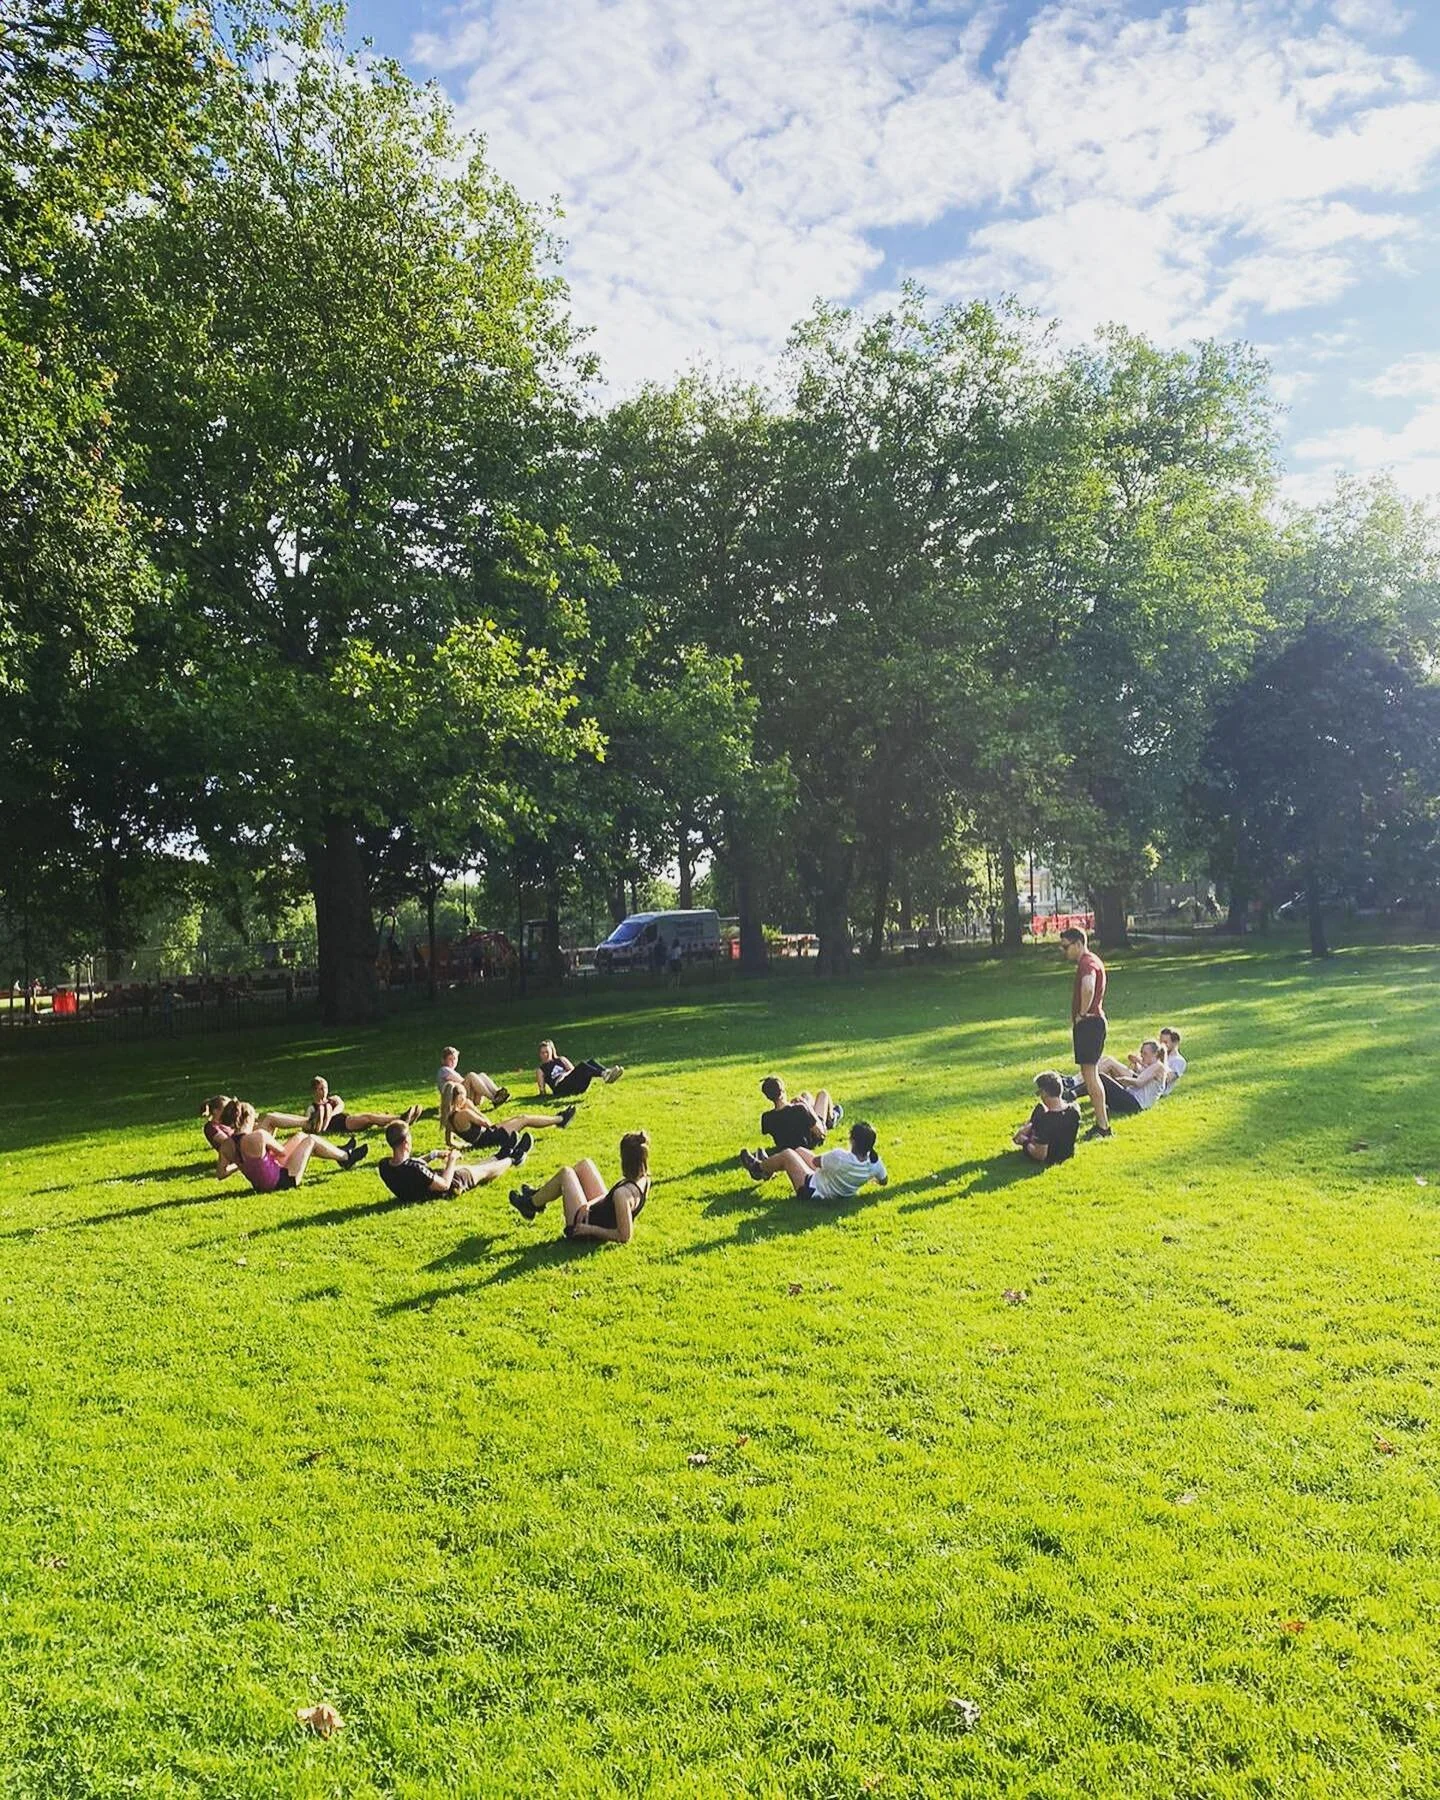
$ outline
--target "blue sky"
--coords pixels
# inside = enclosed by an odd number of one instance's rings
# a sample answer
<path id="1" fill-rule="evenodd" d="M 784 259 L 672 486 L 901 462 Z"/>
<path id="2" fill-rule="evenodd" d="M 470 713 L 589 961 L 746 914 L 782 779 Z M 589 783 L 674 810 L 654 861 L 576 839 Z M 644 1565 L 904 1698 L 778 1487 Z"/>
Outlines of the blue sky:
<path id="1" fill-rule="evenodd" d="M 1307 502 L 1326 493 L 1337 472 L 1391 469 L 1408 493 L 1440 494 L 1440 0 L 1048 0 L 469 0 L 359 0 L 350 27 L 452 93 L 465 124 L 485 134 L 495 166 L 532 199 L 559 198 L 574 306 L 617 389 L 697 363 L 762 371 L 815 297 L 876 304 L 912 275 L 944 299 L 1015 293 L 1077 339 L 1112 318 L 1173 344 L 1199 335 L 1247 338 L 1268 355 L 1282 401 L 1288 493 Z"/>

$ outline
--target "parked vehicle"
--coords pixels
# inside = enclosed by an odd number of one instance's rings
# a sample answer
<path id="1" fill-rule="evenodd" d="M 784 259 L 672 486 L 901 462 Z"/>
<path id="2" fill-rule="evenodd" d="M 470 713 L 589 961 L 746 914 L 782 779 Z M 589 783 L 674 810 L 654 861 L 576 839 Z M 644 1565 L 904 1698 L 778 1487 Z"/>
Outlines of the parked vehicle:
<path id="1" fill-rule="evenodd" d="M 595 951 L 595 967 L 599 972 L 667 964 L 677 949 L 685 960 L 719 956 L 722 947 L 718 912 L 712 909 L 633 914 L 621 923 Z"/>

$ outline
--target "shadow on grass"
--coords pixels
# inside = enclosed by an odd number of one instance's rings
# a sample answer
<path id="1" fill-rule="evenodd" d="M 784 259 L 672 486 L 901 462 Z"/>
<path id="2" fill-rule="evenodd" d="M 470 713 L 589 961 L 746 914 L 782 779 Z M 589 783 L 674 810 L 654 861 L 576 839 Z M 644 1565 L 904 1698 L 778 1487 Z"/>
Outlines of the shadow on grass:
<path id="1" fill-rule="evenodd" d="M 32 1237 L 39 1231 L 50 1232 L 102 1226 L 106 1224 L 144 1218 L 163 1211 L 206 1205 L 232 1197 L 237 1189 L 226 1190 L 217 1185 L 214 1191 L 169 1199 L 84 1216 L 79 1218 L 47 1222 L 39 1226 L 15 1228 L 0 1234 L 0 1239 L 20 1239 Z M 35 1192 L 69 1191 L 55 1188 Z"/>
<path id="2" fill-rule="evenodd" d="M 959 1163 L 928 1176 L 921 1176 L 891 1187 L 889 1193 L 928 1192 L 928 1198 L 912 1200 L 896 1209 L 903 1213 L 921 1211 L 957 1198 L 1004 1189 L 1016 1184 L 1029 1181 L 1045 1172 L 1043 1165 L 1027 1161 L 1016 1152 L 1012 1151 Z"/>
<path id="3" fill-rule="evenodd" d="M 313 1214 L 286 1218 L 250 1231 L 246 1235 L 252 1237 L 262 1237 L 283 1232 L 347 1224 L 358 1220 L 425 1203 L 398 1199 L 387 1194 L 385 1198 L 367 1203 L 363 1202 L 343 1207 L 332 1207 Z"/>
<path id="4" fill-rule="evenodd" d="M 391 1317 L 410 1312 L 427 1311 L 442 1301 L 480 1292 L 487 1288 L 519 1279 L 539 1269 L 563 1265 L 587 1254 L 594 1244 L 548 1237 L 515 1252 L 480 1280 L 452 1282 L 388 1304 L 378 1309 L 382 1316 Z M 471 1265 L 487 1258 L 488 1245 L 494 1240 L 478 1235 L 464 1240 L 451 1252 L 427 1265 L 430 1270 Z"/>

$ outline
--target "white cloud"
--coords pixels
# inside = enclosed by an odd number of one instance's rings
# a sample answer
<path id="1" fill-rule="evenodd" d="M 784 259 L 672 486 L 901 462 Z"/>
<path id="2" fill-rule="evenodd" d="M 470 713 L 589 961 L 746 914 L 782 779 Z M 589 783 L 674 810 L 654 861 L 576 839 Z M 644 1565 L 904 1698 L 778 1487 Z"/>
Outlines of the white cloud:
<path id="1" fill-rule="evenodd" d="M 1408 403 L 1408 414 L 1398 424 L 1345 424 L 1306 437 L 1294 446 L 1294 459 L 1305 466 L 1295 471 L 1294 492 L 1330 487 L 1338 474 L 1371 475 L 1390 471 L 1403 492 L 1417 498 L 1440 495 L 1440 351 L 1406 356 L 1361 385 L 1365 393 L 1382 401 Z"/>
<path id="2" fill-rule="evenodd" d="M 665 375 L 696 356 L 753 366 L 773 356 L 790 324 L 818 297 L 858 300 L 897 275 L 884 253 L 915 229 L 934 228 L 917 273 L 943 295 L 1013 292 L 1080 331 L 1115 316 L 1166 339 L 1243 329 L 1253 320 L 1335 302 L 1382 265 L 1399 266 L 1419 227 L 1401 203 L 1424 191 L 1440 154 L 1440 86 L 1420 64 L 1375 39 L 1405 24 L 1390 0 L 1332 0 L 1327 12 L 1289 0 L 1199 0 L 1138 20 L 1126 0 L 1049 0 L 996 65 L 983 60 L 1001 11 L 973 0 L 934 7 L 922 0 L 580 0 L 485 0 L 416 40 L 417 59 L 461 82 L 463 118 L 486 134 L 496 166 L 533 197 L 560 196 L 577 315 L 590 323 L 613 381 Z"/>

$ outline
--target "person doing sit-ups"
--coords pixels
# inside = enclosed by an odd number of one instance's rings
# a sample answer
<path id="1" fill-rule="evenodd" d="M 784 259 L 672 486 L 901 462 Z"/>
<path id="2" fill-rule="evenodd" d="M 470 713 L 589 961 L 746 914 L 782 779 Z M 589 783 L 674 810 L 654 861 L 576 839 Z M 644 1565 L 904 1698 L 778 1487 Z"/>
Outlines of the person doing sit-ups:
<path id="1" fill-rule="evenodd" d="M 865 1121 L 856 1121 L 850 1129 L 848 1149 L 835 1148 L 818 1155 L 806 1148 L 790 1148 L 764 1155 L 742 1150 L 738 1159 L 754 1180 L 763 1180 L 776 1171 L 787 1174 L 798 1197 L 826 1201 L 852 1199 L 866 1182 L 873 1179 L 883 1186 L 888 1184 L 888 1172 L 877 1154 L 875 1129 Z"/>
<path id="2" fill-rule="evenodd" d="M 257 1127 L 255 1108 L 248 1103 L 236 1100 L 226 1108 L 221 1121 L 231 1127 L 232 1136 L 221 1146 L 216 1174 L 221 1181 L 238 1169 L 255 1191 L 263 1193 L 299 1186 L 311 1156 L 336 1163 L 347 1170 L 354 1167 L 368 1155 L 368 1146 L 355 1144 L 353 1139 L 346 1146 L 337 1146 L 307 1131 L 295 1134 L 282 1144 L 270 1132 Z"/>
<path id="3" fill-rule="evenodd" d="M 511 1191 L 510 1204 L 529 1221 L 556 1199 L 562 1201 L 565 1238 L 588 1239 L 624 1244 L 630 1242 L 635 1221 L 646 1204 L 650 1185 L 648 1132 L 640 1131 L 625 1134 L 620 1141 L 621 1179 L 608 1188 L 597 1166 L 590 1158 L 560 1169 L 539 1190 L 523 1186 Z"/>
<path id="4" fill-rule="evenodd" d="M 401 1115 L 389 1113 L 349 1111 L 342 1097 L 330 1093 L 326 1077 L 318 1075 L 312 1079 L 312 1099 L 309 1112 L 304 1122 L 305 1128 L 316 1133 L 333 1132 L 347 1134 L 368 1130 L 385 1128 L 400 1119 L 412 1125 L 420 1116 L 423 1109 L 418 1102 Z"/>
<path id="5" fill-rule="evenodd" d="M 605 1066 L 593 1058 L 576 1065 L 559 1053 L 553 1040 L 542 1040 L 539 1046 L 539 1063 L 537 1069 L 537 1092 L 564 1099 L 581 1097 L 596 1078 L 612 1084 L 623 1076 L 625 1070 L 619 1065 Z"/>
<path id="6" fill-rule="evenodd" d="M 759 1127 L 762 1134 L 771 1138 L 776 1149 L 797 1148 L 818 1149 L 830 1129 L 843 1118 L 843 1106 L 833 1101 L 827 1090 L 822 1089 L 814 1094 L 803 1092 L 792 1099 L 788 1097 L 783 1080 L 776 1076 L 767 1076 L 760 1084 L 762 1094 L 771 1102 L 770 1107 L 760 1118 Z"/>
<path id="7" fill-rule="evenodd" d="M 378 1172 L 382 1181 L 395 1199 L 408 1203 L 457 1194 L 491 1181 L 514 1166 L 517 1158 L 504 1155 L 471 1164 L 460 1164 L 457 1149 L 431 1153 L 426 1158 L 413 1155 L 410 1128 L 404 1120 L 396 1120 L 386 1127 L 385 1135 L 391 1154 L 379 1163 Z M 529 1149 L 529 1139 L 523 1139 L 524 1148 Z"/>

